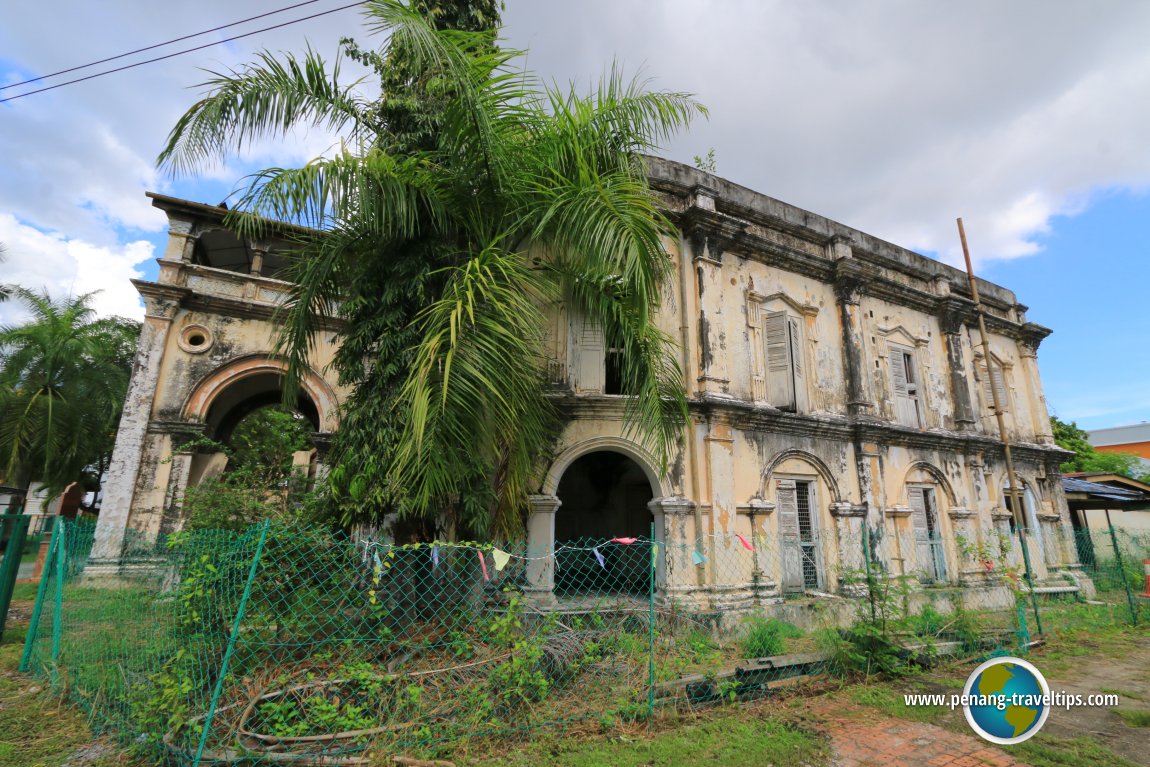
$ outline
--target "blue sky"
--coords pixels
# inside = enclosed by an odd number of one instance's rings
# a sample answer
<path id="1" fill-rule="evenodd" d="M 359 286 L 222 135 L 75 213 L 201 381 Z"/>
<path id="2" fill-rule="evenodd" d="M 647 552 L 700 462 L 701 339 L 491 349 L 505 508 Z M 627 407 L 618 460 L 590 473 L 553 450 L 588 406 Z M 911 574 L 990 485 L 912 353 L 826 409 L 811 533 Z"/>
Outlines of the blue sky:
<path id="1" fill-rule="evenodd" d="M 720 176 L 953 264 L 962 263 L 954 219 L 963 216 L 980 275 L 1013 289 L 1033 320 L 1055 329 L 1038 353 L 1050 407 L 1087 428 L 1150 420 L 1145 344 L 1150 167 L 1150 76 L 1150 4 L 1035 0 L 923 3 L 919 0 L 872 0 L 862 3 L 774 0 L 580 0 L 509 0 L 504 15 L 507 45 L 530 50 L 527 65 L 548 81 L 588 83 L 617 61 L 628 72 L 654 77 L 653 87 L 693 92 L 711 112 L 665 149 L 664 155 L 686 162 L 714 147 Z M 164 248 L 166 222 L 143 195 L 149 190 L 216 204 L 244 173 L 259 167 L 300 163 L 330 148 L 334 137 L 313 130 L 254 145 L 244 156 L 192 178 L 170 179 L 152 164 L 172 124 L 194 99 L 204 71 L 241 66 L 258 49 L 301 51 L 307 43 L 330 58 L 344 34 L 368 42 L 354 9 L 73 86 L 0 104 L 0 240 L 9 250 L 0 279 L 64 293 L 99 289 L 98 311 L 140 316 L 141 308 L 130 278 L 155 276 L 154 260 Z M 0 26 L 0 86 L 289 5 L 285 0 L 203 0 L 146 14 L 131 0 L 62 0 L 25 6 Z M 304 9 L 156 51 L 155 55 L 345 4 L 346 0 L 317 0 Z M 0 323 L 16 318 L 16 306 L 0 304 Z"/>
<path id="2" fill-rule="evenodd" d="M 1036 238 L 1042 249 L 1036 255 L 1011 261 L 987 262 L 981 276 L 1012 288 L 1022 303 L 1030 307 L 1028 319 L 1054 329 L 1039 349 L 1039 360 L 1050 411 L 1087 429 L 1150 420 L 1150 355 L 1146 355 L 1150 332 L 1150 194 L 1116 191 L 1100 194 L 1081 214 L 1053 218 L 1049 233 Z"/>

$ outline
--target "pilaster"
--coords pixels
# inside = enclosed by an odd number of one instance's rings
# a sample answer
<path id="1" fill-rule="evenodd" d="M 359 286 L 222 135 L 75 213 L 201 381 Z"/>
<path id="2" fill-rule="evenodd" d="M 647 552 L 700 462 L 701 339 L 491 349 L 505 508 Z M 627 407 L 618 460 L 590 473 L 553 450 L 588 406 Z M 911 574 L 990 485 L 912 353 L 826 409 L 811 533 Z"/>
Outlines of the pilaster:
<path id="1" fill-rule="evenodd" d="M 528 500 L 530 509 L 527 524 L 527 557 L 526 574 L 527 582 L 525 593 L 528 599 L 538 605 L 555 605 L 554 586 L 554 571 L 555 515 L 562 502 L 556 495 L 531 495 Z"/>
<path id="2" fill-rule="evenodd" d="M 147 434 L 167 338 L 183 292 L 152 283 L 136 283 L 145 301 L 145 320 L 142 326 L 131 379 L 108 473 L 109 479 L 97 524 L 92 552 L 92 560 L 118 560 L 122 553 L 126 531 L 129 525 L 136 484 L 147 441 Z"/>

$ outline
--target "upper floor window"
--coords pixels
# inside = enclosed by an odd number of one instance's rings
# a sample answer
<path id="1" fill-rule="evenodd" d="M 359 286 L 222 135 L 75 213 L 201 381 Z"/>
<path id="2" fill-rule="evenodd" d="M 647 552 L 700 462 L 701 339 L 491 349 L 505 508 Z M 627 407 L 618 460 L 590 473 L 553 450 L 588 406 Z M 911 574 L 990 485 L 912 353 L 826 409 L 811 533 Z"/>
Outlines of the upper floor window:
<path id="1" fill-rule="evenodd" d="M 782 292 L 766 295 L 751 290 L 746 293 L 746 314 L 751 355 L 751 394 L 754 401 L 767 403 L 786 412 L 801 413 L 810 409 L 809 390 L 812 376 L 806 349 L 806 331 L 812 318 L 817 317 L 818 307 L 811 304 L 801 304 Z"/>
<path id="2" fill-rule="evenodd" d="M 781 410 L 798 413 L 806 385 L 802 355 L 801 325 L 798 319 L 784 311 L 767 311 L 763 322 L 765 346 L 767 399 L 770 403 Z"/>
<path id="3" fill-rule="evenodd" d="M 920 391 L 921 374 L 917 362 L 914 349 L 900 344 L 888 343 L 888 358 L 896 421 L 903 425 L 922 428 L 922 413 Z"/>
<path id="4" fill-rule="evenodd" d="M 999 409 L 1005 413 L 1011 410 L 1008 389 L 1006 385 L 1006 374 L 1004 368 L 996 358 L 992 358 L 989 368 L 984 361 L 980 369 L 980 373 L 987 411 L 993 412 L 994 400 L 994 393 L 998 396 Z"/>
<path id="5" fill-rule="evenodd" d="M 580 313 L 574 313 L 571 320 L 569 342 L 571 382 L 575 392 L 614 394 L 628 394 L 626 390 L 623 346 L 616 334 L 604 329 L 592 319 Z"/>

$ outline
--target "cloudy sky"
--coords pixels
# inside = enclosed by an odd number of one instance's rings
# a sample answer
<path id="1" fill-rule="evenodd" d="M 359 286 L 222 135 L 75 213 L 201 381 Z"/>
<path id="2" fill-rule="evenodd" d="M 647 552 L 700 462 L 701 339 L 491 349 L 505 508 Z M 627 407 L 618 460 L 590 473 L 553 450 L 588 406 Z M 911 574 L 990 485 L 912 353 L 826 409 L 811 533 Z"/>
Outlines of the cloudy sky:
<path id="1" fill-rule="evenodd" d="M 963 216 L 981 275 L 1014 289 L 1034 320 L 1055 329 L 1039 353 L 1052 410 L 1088 428 L 1150 420 L 1145 299 L 1150 281 L 1150 45 L 1150 4 L 1133 2 L 872 0 L 868 2 L 733 0 L 508 0 L 505 15 L 507 45 L 530 50 L 527 65 L 549 80 L 589 83 L 614 61 L 653 78 L 655 87 L 694 92 L 711 113 L 664 151 L 681 162 L 714 148 L 719 175 L 945 261 L 961 259 L 954 219 Z M 101 289 L 96 305 L 102 313 L 143 314 L 129 278 L 154 276 L 166 221 L 143 196 L 149 189 L 210 203 L 222 201 L 240 176 L 259 167 L 305 161 L 330 146 L 331 136 L 312 134 L 257 147 L 242 159 L 194 178 L 173 179 L 156 171 L 153 161 L 174 121 L 194 100 L 205 70 L 239 66 L 259 48 L 300 51 L 306 44 L 334 56 L 341 35 L 365 36 L 354 8 L 116 74 L 0 103 L 0 241 L 8 248 L 0 279 L 63 294 Z M 300 0 L 199 1 L 158 5 L 139 1 L 25 3 L 0 26 L 0 87 L 282 8 Z M 351 0 L 316 0 L 293 10 L 58 78 L 0 90 L 0 98 L 346 5 Z M 0 321 L 11 321 L 17 309 L 0 304 Z"/>

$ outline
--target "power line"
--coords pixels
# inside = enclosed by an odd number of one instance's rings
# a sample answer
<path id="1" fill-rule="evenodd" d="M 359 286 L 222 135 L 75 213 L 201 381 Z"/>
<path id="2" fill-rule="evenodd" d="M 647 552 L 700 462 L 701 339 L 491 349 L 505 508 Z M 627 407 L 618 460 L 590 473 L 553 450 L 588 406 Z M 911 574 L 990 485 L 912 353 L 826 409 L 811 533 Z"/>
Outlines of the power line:
<path id="1" fill-rule="evenodd" d="M 232 37 L 146 60 L 100 72 L 54 85 L 30 91 L 6 98 L 0 100 L 1 104 L 27 96 L 40 93 L 114 73 L 160 61 L 251 36 L 323 16 L 364 4 L 364 0 L 359 1 L 333 9 Z"/>
<path id="2" fill-rule="evenodd" d="M 151 50 L 196 37 L 239 25 L 317 2 L 319 0 L 306 0 L 299 3 L 235 22 L 223 25 L 207 30 L 183 36 L 164 42 L 84 64 L 8 85 L 0 86 L 0 90 L 3 90 L 37 82 L 63 74 L 87 68 Z"/>

